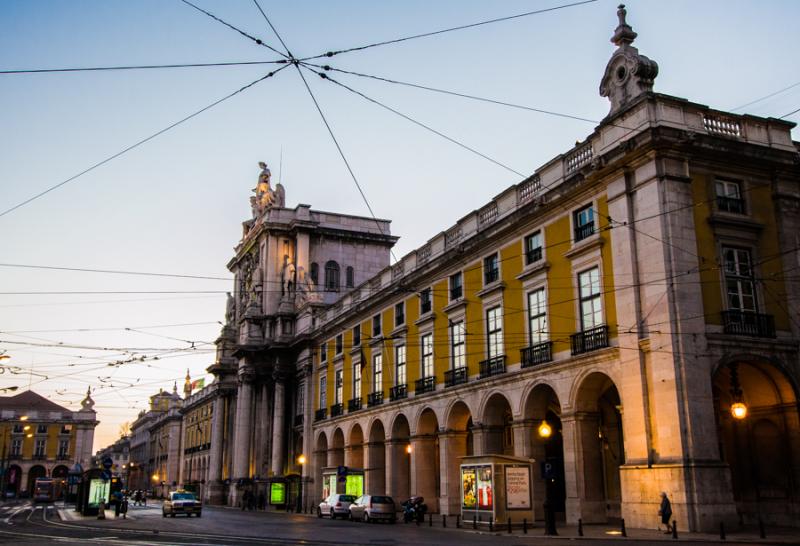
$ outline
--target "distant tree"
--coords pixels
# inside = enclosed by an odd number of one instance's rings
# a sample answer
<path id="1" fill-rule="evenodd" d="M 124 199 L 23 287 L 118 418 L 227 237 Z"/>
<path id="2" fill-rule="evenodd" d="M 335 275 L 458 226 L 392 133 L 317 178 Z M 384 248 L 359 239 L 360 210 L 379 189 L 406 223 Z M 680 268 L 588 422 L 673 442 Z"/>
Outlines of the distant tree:
<path id="1" fill-rule="evenodd" d="M 129 435 L 130 433 L 131 428 L 131 424 L 129 421 L 125 421 L 127 422 L 122 423 L 119 428 L 119 434 L 121 438 Z"/>

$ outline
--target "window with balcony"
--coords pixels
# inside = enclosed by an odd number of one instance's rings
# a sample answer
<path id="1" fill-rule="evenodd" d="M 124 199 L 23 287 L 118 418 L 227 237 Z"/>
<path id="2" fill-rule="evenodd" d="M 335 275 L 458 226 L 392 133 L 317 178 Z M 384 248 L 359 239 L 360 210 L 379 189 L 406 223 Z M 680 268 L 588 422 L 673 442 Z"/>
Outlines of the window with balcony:
<path id="1" fill-rule="evenodd" d="M 463 273 L 459 272 L 454 274 L 449 277 L 449 287 L 450 301 L 455 301 L 463 297 L 463 279 L 462 274 Z"/>
<path id="2" fill-rule="evenodd" d="M 432 377 L 434 374 L 433 334 L 426 334 L 421 337 L 422 368 L 421 373 L 422 377 Z"/>
<path id="3" fill-rule="evenodd" d="M 590 236 L 595 232 L 594 210 L 591 205 L 589 205 L 575 212 L 573 217 L 574 233 L 574 241 L 577 242 Z"/>
<path id="4" fill-rule="evenodd" d="M 356 347 L 360 345 L 361 343 L 361 326 L 362 325 L 358 324 L 354 326 L 353 331 L 353 346 Z"/>
<path id="5" fill-rule="evenodd" d="M 379 314 L 373 317 L 372 322 L 372 338 L 381 338 L 381 315 Z"/>
<path id="6" fill-rule="evenodd" d="M 432 311 L 432 301 L 431 288 L 426 288 L 419 293 L 420 303 L 420 314 L 423 315 Z"/>
<path id="7" fill-rule="evenodd" d="M 504 355 L 502 312 L 499 306 L 488 310 L 486 313 L 487 329 L 487 357 L 491 359 Z"/>
<path id="8" fill-rule="evenodd" d="M 451 350 L 451 369 L 466 367 L 465 342 L 465 338 L 466 334 L 464 322 L 461 321 L 451 323 L 450 328 Z"/>
<path id="9" fill-rule="evenodd" d="M 383 369 L 382 354 L 375 354 L 373 357 L 373 392 L 382 391 L 383 385 L 383 379 L 382 375 Z"/>
<path id="10" fill-rule="evenodd" d="M 47 432 L 47 425 L 45 424 L 40 424 L 38 425 L 37 426 L 37 434 L 46 434 Z"/>
<path id="11" fill-rule="evenodd" d="M 739 182 L 726 180 L 717 180 L 715 183 L 715 189 L 717 205 L 718 210 L 726 212 L 741 214 L 745 213 L 744 201 L 742 197 L 741 186 Z"/>
<path id="12" fill-rule="evenodd" d="M 335 337 L 335 354 L 338 355 L 342 354 L 343 348 L 343 334 L 340 334 Z"/>
<path id="13" fill-rule="evenodd" d="M 318 406 L 321 410 L 327 408 L 327 377 L 324 375 L 319 378 L 319 402 Z"/>
<path id="14" fill-rule="evenodd" d="M 722 313 L 724 333 L 762 337 L 775 337 L 774 316 L 758 313 L 758 305 L 755 287 L 755 279 L 750 251 L 745 249 L 728 247 L 723 247 L 724 274 L 726 291 L 727 309 Z"/>
<path id="15" fill-rule="evenodd" d="M 406 345 L 400 345 L 395 348 L 396 379 L 396 385 L 407 384 L 406 363 Z"/>
<path id="16" fill-rule="evenodd" d="M 323 364 L 327 362 L 327 341 L 321 344 L 320 349 L 320 363 Z"/>
<path id="17" fill-rule="evenodd" d="M 60 440 L 59 442 L 57 455 L 59 459 L 64 459 L 68 456 L 69 448 L 69 440 Z"/>
<path id="18" fill-rule="evenodd" d="M 395 317 L 395 327 L 399 327 L 405 323 L 405 302 L 400 302 L 395 305 L 394 309 Z"/>
<path id="19" fill-rule="evenodd" d="M 493 254 L 484 258 L 483 267 L 484 265 L 484 285 L 488 285 L 499 280 L 499 262 L 498 253 Z"/>
<path id="20" fill-rule="evenodd" d="M 335 383 L 334 404 L 341 404 L 343 397 L 343 370 L 340 369 L 335 371 Z"/>
<path id="21" fill-rule="evenodd" d="M 526 266 L 537 262 L 542 259 L 543 252 L 542 247 L 542 241 L 541 230 L 525 237 L 524 242 L 525 262 Z"/>
<path id="22" fill-rule="evenodd" d="M 543 287 L 528 293 L 528 314 L 529 336 L 529 345 L 535 345 L 547 341 L 548 337 L 547 329 L 546 298 L 545 288 Z"/>
<path id="23" fill-rule="evenodd" d="M 600 284 L 599 267 L 595 267 L 578 274 L 580 310 L 580 322 L 581 330 L 585 331 L 603 324 L 602 301 Z"/>
<path id="24" fill-rule="evenodd" d="M 361 362 L 353 362 L 353 398 L 361 399 L 362 395 L 362 373 Z"/>
<path id="25" fill-rule="evenodd" d="M 24 429 L 24 426 L 21 424 L 16 424 L 14 425 L 13 426 L 13 433 L 18 434 L 19 434 L 23 433 Z"/>

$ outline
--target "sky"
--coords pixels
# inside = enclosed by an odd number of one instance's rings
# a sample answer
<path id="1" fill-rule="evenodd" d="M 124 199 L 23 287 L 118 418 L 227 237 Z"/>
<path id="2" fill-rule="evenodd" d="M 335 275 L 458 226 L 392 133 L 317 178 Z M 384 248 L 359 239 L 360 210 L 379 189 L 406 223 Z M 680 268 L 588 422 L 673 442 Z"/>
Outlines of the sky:
<path id="1" fill-rule="evenodd" d="M 109 71 L 0 74 L 0 348 L 6 354 L 0 388 L 29 388 L 75 411 L 90 386 L 100 422 L 95 435 L 95 450 L 111 443 L 160 388 L 181 387 L 188 368 L 192 379 L 205 377 L 225 312 L 225 292 L 234 288 L 227 266 L 250 212 L 249 199 L 263 159 L 286 188 L 287 206 L 310 204 L 314 209 L 369 216 L 368 210 L 297 71 L 291 66 L 11 212 L 4 212 L 107 159 L 285 65 L 252 65 Z M 616 2 L 598 1 L 311 61 L 350 71 L 483 97 L 593 120 L 583 121 L 475 101 L 343 73 L 329 73 L 334 79 L 484 154 L 509 168 L 500 167 L 313 73 L 303 73 L 376 216 L 391 219 L 399 259 L 521 179 L 514 171 L 527 175 L 590 134 L 610 107 L 597 88 L 614 46 L 608 41 L 617 25 Z M 639 35 L 634 45 L 660 65 L 654 90 L 725 110 L 777 118 L 800 108 L 799 1 L 738 1 L 629 1 L 628 22 Z M 274 61 L 282 57 L 179 0 L 1 0 L 0 5 L 0 70 Z M 295 57 L 300 58 L 567 4 L 568 0 L 450 1 L 316 1 L 258 2 Z M 278 50 L 282 46 L 252 0 L 195 0 L 194 4 Z M 31 266 L 166 274 L 170 277 L 20 267 Z M 798 123 L 800 113 L 785 118 Z"/>

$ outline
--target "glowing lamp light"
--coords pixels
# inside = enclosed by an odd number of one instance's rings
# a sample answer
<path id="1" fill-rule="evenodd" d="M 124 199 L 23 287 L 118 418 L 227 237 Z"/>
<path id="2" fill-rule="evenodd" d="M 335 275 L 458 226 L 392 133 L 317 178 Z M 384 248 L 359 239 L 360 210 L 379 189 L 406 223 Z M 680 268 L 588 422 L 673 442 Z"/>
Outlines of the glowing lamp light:
<path id="1" fill-rule="evenodd" d="M 152 479 L 155 482 L 157 482 L 159 478 L 158 474 L 153 474 Z"/>
<path id="2" fill-rule="evenodd" d="M 305 455 L 302 454 L 297 457 L 297 463 L 301 465 L 303 465 L 306 463 L 306 459 Z"/>
<path id="3" fill-rule="evenodd" d="M 746 418 L 748 410 L 747 406 L 742 402 L 736 402 L 731 405 L 730 409 L 732 416 L 736 419 L 741 420 Z"/>
<path id="4" fill-rule="evenodd" d="M 34 434 L 30 433 L 26 435 L 27 438 L 31 438 L 34 436 L 32 435 Z"/>
<path id="5" fill-rule="evenodd" d="M 25 425 L 23 428 L 24 431 L 27 431 L 31 429 L 30 425 Z"/>
<path id="6" fill-rule="evenodd" d="M 543 420 L 541 424 L 539 425 L 538 429 L 538 433 L 540 437 L 545 438 L 549 438 L 552 434 L 552 428 L 547 422 Z"/>
<path id="7" fill-rule="evenodd" d="M 21 422 L 22 421 L 26 421 L 28 420 L 28 416 L 26 415 L 24 415 L 20 417 Z"/>
<path id="8" fill-rule="evenodd" d="M 412 452 L 412 448 L 411 444 L 408 444 L 405 449 L 407 454 L 411 454 Z"/>

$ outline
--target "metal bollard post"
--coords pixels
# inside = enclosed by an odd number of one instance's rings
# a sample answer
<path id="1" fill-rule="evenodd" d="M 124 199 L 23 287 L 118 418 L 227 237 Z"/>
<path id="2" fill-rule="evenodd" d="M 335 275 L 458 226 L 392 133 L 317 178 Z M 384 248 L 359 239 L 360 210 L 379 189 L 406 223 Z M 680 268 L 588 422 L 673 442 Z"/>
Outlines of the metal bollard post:
<path id="1" fill-rule="evenodd" d="M 544 501 L 545 527 L 545 535 L 549 535 L 556 536 L 558 535 L 556 528 L 555 517 L 554 511 L 549 501 Z"/>
<path id="2" fill-rule="evenodd" d="M 429 516 L 429 527 L 432 527 L 432 513 L 430 513 Z"/>
<path id="3" fill-rule="evenodd" d="M 765 526 L 764 525 L 763 521 L 760 516 L 758 520 L 759 531 L 759 535 L 762 539 L 766 538 Z"/>
<path id="4" fill-rule="evenodd" d="M 578 524 L 578 536 L 583 537 L 584 535 L 582 523 L 582 519 L 580 518 L 579 517 Z"/>
<path id="5" fill-rule="evenodd" d="M 620 529 L 622 537 L 627 537 L 625 522 L 624 518 L 622 518 L 621 521 L 621 529 Z"/>
<path id="6" fill-rule="evenodd" d="M 726 540 L 726 534 L 724 524 L 725 523 L 721 521 L 720 524 L 720 540 L 722 540 L 722 541 Z"/>
<path id="7" fill-rule="evenodd" d="M 446 515 L 442 515 L 442 524 L 443 528 L 445 528 L 447 527 L 447 523 L 446 520 L 447 516 Z"/>
<path id="8" fill-rule="evenodd" d="M 477 529 L 477 522 L 476 517 L 477 516 L 473 515 L 473 529 Z"/>
<path id="9" fill-rule="evenodd" d="M 490 533 L 494 532 L 493 519 L 493 517 L 491 517 L 489 521 L 489 531 Z"/>
<path id="10" fill-rule="evenodd" d="M 512 527 L 511 518 L 509 517 L 507 521 L 507 531 L 510 535 L 512 532 Z"/>
<path id="11" fill-rule="evenodd" d="M 456 517 L 456 528 L 460 528 L 461 527 L 460 522 L 460 514 L 457 514 Z"/>
<path id="12" fill-rule="evenodd" d="M 527 524 L 527 520 L 525 517 L 523 520 L 523 534 L 527 534 L 528 529 Z"/>
<path id="13" fill-rule="evenodd" d="M 420 517 L 416 514 L 415 513 L 414 518 L 415 522 L 417 526 L 420 526 Z"/>
<path id="14" fill-rule="evenodd" d="M 677 525 L 675 520 L 673 520 L 672 525 L 672 538 L 674 539 L 678 539 Z"/>

